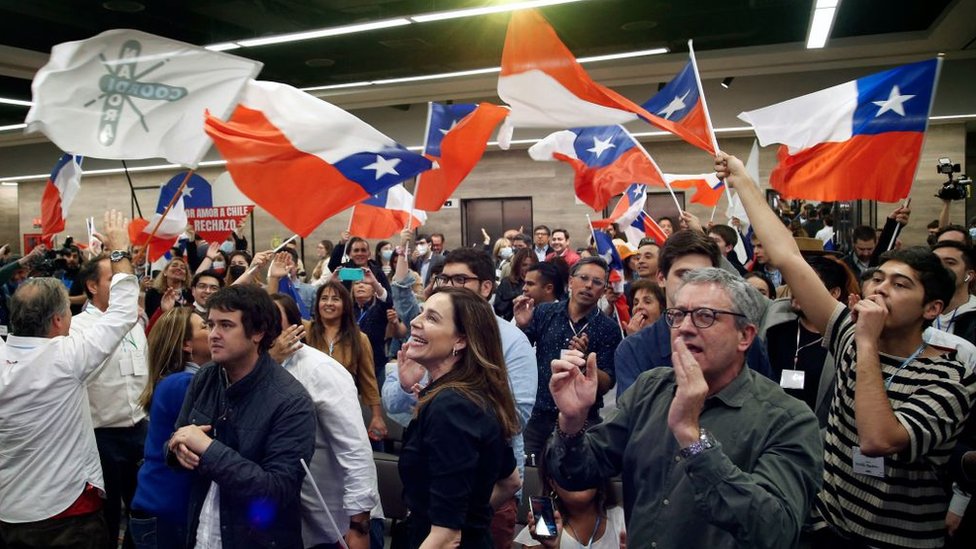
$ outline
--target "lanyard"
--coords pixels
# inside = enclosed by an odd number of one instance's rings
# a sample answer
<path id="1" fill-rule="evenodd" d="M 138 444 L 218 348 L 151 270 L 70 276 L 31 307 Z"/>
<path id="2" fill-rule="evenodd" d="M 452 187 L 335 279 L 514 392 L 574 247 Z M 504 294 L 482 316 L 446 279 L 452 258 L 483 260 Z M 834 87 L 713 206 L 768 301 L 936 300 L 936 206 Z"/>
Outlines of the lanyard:
<path id="1" fill-rule="evenodd" d="M 579 337 L 579 335 L 585 332 L 588 327 L 590 322 L 586 322 L 579 330 L 576 330 L 571 319 L 567 316 L 568 323 L 575 337 Z"/>
<path id="2" fill-rule="evenodd" d="M 945 327 L 943 331 L 941 324 L 941 316 L 936 318 L 937 325 L 937 329 L 944 332 L 951 333 L 951 327 L 953 324 L 959 309 L 958 306 L 953 312 L 951 317 Z"/>
<path id="3" fill-rule="evenodd" d="M 371 302 L 369 306 L 365 307 L 359 315 L 356 322 L 358 326 L 359 325 L 368 312 L 375 304 L 375 299 Z"/>
<path id="4" fill-rule="evenodd" d="M 794 358 L 794 369 L 797 370 L 799 369 L 798 364 L 798 356 L 800 351 L 807 348 L 819 343 L 823 342 L 823 335 L 817 339 L 805 344 L 802 346 L 800 346 L 800 338 L 802 329 L 801 325 L 798 320 L 797 326 L 796 347 Z"/>
<path id="5" fill-rule="evenodd" d="M 602 517 L 598 515 L 588 543 L 584 546 L 579 539 L 575 530 L 571 525 L 567 524 L 581 549 L 588 549 L 591 547 L 598 532 L 602 521 Z"/>
<path id="6" fill-rule="evenodd" d="M 888 379 L 885 383 L 885 388 L 887 392 L 894 378 L 901 369 L 914 360 L 922 353 L 924 349 L 927 344 L 923 341 L 917 349 L 907 358 L 906 358 L 896 370 Z"/>

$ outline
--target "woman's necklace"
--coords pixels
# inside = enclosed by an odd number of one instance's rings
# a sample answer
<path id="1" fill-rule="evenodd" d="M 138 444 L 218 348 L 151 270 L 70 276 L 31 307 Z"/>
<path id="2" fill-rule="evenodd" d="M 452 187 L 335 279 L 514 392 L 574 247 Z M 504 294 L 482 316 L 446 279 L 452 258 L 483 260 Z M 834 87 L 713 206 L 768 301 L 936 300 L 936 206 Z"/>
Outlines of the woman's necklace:
<path id="1" fill-rule="evenodd" d="M 339 331 L 338 326 L 334 331 L 328 326 L 326 326 L 324 332 L 325 339 L 328 346 L 328 354 L 331 358 L 334 353 L 334 348 L 339 339 Z M 332 335 L 330 336 L 330 331 Z"/>
<path id="2" fill-rule="evenodd" d="M 599 531 L 602 519 L 603 518 L 598 514 L 590 537 L 588 543 L 584 546 L 581 541 L 581 538 L 568 520 L 566 526 L 581 548 L 586 549 L 590 548 Z"/>

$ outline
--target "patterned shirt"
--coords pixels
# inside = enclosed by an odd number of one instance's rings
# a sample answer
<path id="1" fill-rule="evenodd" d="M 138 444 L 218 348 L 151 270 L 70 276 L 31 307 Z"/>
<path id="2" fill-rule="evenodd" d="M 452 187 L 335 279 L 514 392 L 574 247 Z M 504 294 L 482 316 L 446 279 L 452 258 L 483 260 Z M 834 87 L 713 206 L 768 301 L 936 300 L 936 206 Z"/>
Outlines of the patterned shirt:
<path id="1" fill-rule="evenodd" d="M 569 343 L 574 336 L 586 333 L 588 337 L 588 353 L 592 352 L 596 353 L 597 365 L 599 369 L 609 375 L 612 387 L 615 380 L 614 361 L 614 353 L 621 340 L 620 331 L 615 321 L 601 314 L 598 307 L 594 307 L 585 317 L 575 324 L 571 322 L 568 309 L 569 301 L 540 304 L 535 308 L 531 323 L 523 330 L 531 343 L 536 344 L 536 356 L 539 371 L 535 410 L 552 412 L 558 410 L 549 391 L 549 381 L 551 377 L 551 361 L 560 357 L 561 350 L 569 348 Z"/>
<path id="2" fill-rule="evenodd" d="M 944 522 L 950 495 L 942 471 L 950 456 L 971 406 L 976 386 L 976 373 L 968 372 L 954 353 L 933 358 L 918 358 L 903 366 L 904 358 L 881 354 L 879 358 L 884 379 L 891 380 L 887 393 L 895 416 L 911 437 L 904 451 L 884 457 L 883 477 L 853 473 L 853 448 L 859 444 L 854 409 L 857 358 L 853 322 L 846 307 L 838 303 L 825 335 L 825 344 L 837 360 L 837 377 L 826 429 L 823 488 L 816 501 L 815 528 L 826 522 L 847 536 L 861 543 L 880 548 L 914 548 L 943 547 L 945 531 Z"/>

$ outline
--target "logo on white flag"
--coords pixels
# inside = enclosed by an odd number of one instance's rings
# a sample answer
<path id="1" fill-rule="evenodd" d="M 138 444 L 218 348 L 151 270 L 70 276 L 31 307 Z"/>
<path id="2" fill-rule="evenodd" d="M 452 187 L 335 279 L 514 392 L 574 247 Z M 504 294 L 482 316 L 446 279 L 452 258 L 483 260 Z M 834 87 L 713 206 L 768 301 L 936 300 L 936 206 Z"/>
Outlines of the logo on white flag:
<path id="1" fill-rule="evenodd" d="M 114 144 L 120 119 L 127 103 L 132 109 L 139 117 L 141 126 L 148 132 L 150 131 L 143 114 L 133 99 L 177 101 L 187 96 L 188 92 L 186 88 L 157 83 L 142 82 L 139 80 L 165 65 L 169 59 L 163 59 L 142 72 L 138 72 L 138 59 L 141 53 L 141 44 L 135 40 L 128 40 L 121 47 L 118 61 L 101 61 L 107 73 L 99 79 L 99 89 L 104 93 L 97 98 L 86 103 L 87 108 L 104 96 L 103 110 L 98 133 L 98 139 L 101 144 L 108 146 Z M 113 69 L 113 65 L 118 65 L 117 69 Z"/>

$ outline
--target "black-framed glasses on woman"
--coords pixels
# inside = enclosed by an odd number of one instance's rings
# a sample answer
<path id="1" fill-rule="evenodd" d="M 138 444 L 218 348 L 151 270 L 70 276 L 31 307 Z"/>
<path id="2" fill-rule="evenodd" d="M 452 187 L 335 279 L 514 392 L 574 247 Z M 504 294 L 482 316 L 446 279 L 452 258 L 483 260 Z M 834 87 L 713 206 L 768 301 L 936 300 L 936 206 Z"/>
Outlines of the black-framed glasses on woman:
<path id="1" fill-rule="evenodd" d="M 687 314 L 691 314 L 692 325 L 700 329 L 705 329 L 711 327 L 716 322 L 717 316 L 722 314 L 746 318 L 744 314 L 705 307 L 701 307 L 690 310 L 679 308 L 666 308 L 664 314 L 666 323 L 671 328 L 679 327 Z"/>
<path id="2" fill-rule="evenodd" d="M 446 275 L 442 274 L 434 277 L 435 286 L 446 286 L 448 285 L 457 287 L 464 286 L 469 281 L 481 281 L 477 276 L 470 276 L 461 274 L 451 275 Z"/>

